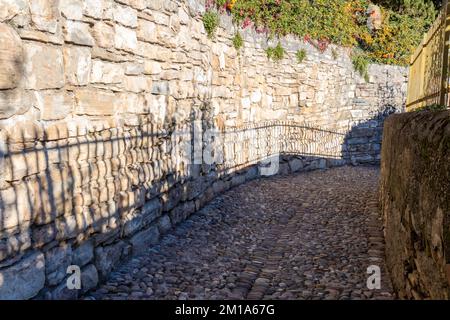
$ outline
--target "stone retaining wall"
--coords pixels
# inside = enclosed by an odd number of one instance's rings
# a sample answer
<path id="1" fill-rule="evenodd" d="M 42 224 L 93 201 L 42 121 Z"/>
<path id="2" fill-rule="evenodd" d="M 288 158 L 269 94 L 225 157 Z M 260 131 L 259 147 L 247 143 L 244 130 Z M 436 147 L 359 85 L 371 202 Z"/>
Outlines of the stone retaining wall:
<path id="1" fill-rule="evenodd" d="M 93 287 L 122 261 L 156 243 L 160 236 L 224 190 L 258 176 L 269 164 L 263 164 L 280 152 L 279 172 L 285 173 L 347 163 L 378 162 L 379 156 L 382 122 L 386 114 L 403 108 L 406 91 L 406 69 L 398 67 L 373 65 L 370 69 L 370 80 L 367 84 L 353 69 L 347 49 L 333 47 L 322 54 L 312 47 L 292 38 L 281 39 L 288 55 L 277 63 L 268 60 L 264 50 L 268 45 L 265 37 L 250 30 L 241 30 L 245 40 L 244 48 L 237 52 L 231 44 L 235 29 L 229 16 L 224 15 L 215 39 L 207 38 L 201 19 L 204 6 L 203 1 L 109 0 L 0 0 L 0 298 L 76 298 L 80 292 L 66 290 L 67 266 L 81 266 L 83 293 Z M 200 143 L 194 143 L 197 131 L 203 132 L 211 128 L 216 137 L 212 145 L 216 155 L 222 153 L 224 163 L 204 163 L 203 151 L 209 152 L 206 135 Z M 302 47 L 308 52 L 305 61 L 299 64 L 294 55 Z"/>
<path id="2" fill-rule="evenodd" d="M 387 264 L 394 288 L 400 298 L 413 299 L 449 299 L 450 263 L 450 110 L 441 112 L 417 112 L 391 116 L 385 123 L 382 156 L 381 200 L 383 211 L 385 229 Z"/>

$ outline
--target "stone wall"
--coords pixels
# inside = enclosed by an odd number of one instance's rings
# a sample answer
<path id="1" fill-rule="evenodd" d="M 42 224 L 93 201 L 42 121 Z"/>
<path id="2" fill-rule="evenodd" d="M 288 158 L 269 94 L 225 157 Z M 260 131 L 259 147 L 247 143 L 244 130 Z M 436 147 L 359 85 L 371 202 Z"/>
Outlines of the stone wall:
<path id="1" fill-rule="evenodd" d="M 385 229 L 387 264 L 394 288 L 400 298 L 415 299 L 449 299 L 449 290 L 450 273 L 450 110 L 441 112 L 417 112 L 391 116 L 385 123 L 382 156 L 381 202 L 383 211 Z"/>
<path id="2" fill-rule="evenodd" d="M 216 38 L 211 40 L 206 35 L 201 19 L 204 6 L 203 1 L 108 0 L 0 0 L 0 298 L 75 298 L 81 292 L 66 290 L 67 266 L 81 266 L 83 293 L 93 287 L 122 261 L 156 243 L 162 234 L 200 208 L 217 194 L 231 187 L 257 177 L 272 165 L 266 162 L 280 153 L 275 169 L 283 173 L 320 168 L 347 163 L 377 162 L 379 158 L 382 122 L 386 114 L 403 108 L 406 90 L 406 70 L 398 67 L 374 65 L 370 67 L 370 80 L 367 84 L 353 69 L 347 49 L 334 48 L 322 53 L 294 38 L 281 39 L 288 56 L 276 63 L 268 60 L 264 50 L 268 44 L 265 37 L 250 30 L 241 30 L 245 40 L 244 48 L 237 52 L 231 44 L 235 29 L 229 16 L 223 16 Z M 222 154 L 223 162 L 204 163 L 203 154 L 212 145 L 216 155 Z M 300 47 L 308 51 L 304 63 L 296 62 L 295 53 Z M 196 134 L 213 129 L 213 139 Z"/>

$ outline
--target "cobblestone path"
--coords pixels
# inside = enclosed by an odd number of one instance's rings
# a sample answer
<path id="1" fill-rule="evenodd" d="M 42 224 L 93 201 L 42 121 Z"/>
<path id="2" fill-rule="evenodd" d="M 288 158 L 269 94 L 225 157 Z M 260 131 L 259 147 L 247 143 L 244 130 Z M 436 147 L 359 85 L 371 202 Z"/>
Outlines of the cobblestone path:
<path id="1" fill-rule="evenodd" d="M 256 180 L 228 191 L 163 238 L 159 245 L 150 249 L 146 255 L 135 258 L 112 274 L 108 282 L 89 295 L 96 299 L 309 299 L 392 299 L 389 279 L 384 266 L 384 249 L 378 205 L 378 167 L 342 167 L 323 171 L 318 171 Z M 367 285 L 367 268 L 371 265 L 381 266 L 381 290 L 368 290 Z"/>

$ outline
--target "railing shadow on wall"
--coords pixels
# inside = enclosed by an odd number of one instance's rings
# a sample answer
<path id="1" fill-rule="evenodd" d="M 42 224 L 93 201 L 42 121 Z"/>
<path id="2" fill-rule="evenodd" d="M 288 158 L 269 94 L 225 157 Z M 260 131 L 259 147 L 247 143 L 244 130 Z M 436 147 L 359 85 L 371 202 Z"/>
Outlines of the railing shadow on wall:
<path id="1" fill-rule="evenodd" d="M 174 141 L 182 140 L 183 134 L 173 134 L 180 128 L 170 127 L 165 128 L 151 123 L 142 123 L 128 130 L 117 128 L 106 128 L 95 132 L 69 131 L 67 127 L 44 133 L 36 127 L 19 129 L 19 133 L 8 137 L 1 148 L 0 203 L 0 275 L 30 255 L 44 253 L 46 264 L 40 264 L 38 268 L 45 269 L 45 289 L 36 298 L 76 298 L 90 288 L 69 292 L 65 289 L 66 267 L 79 259 L 74 252 L 84 243 L 91 242 L 94 248 L 111 246 L 119 242 L 124 244 L 114 248 L 116 257 L 99 257 L 97 251 L 81 267 L 83 271 L 89 265 L 95 264 L 101 281 L 120 263 L 135 253 L 134 243 L 127 240 L 168 216 L 172 227 L 185 219 L 219 194 L 246 181 L 261 177 L 261 170 L 271 164 L 274 155 L 279 155 L 277 173 L 285 174 L 347 164 L 378 163 L 381 144 L 382 122 L 393 110 L 387 108 L 371 119 L 360 122 L 347 131 L 338 131 L 285 121 L 270 121 L 217 132 L 212 137 L 213 153 L 220 149 L 224 157 L 223 163 L 195 163 L 196 146 L 191 143 L 195 129 L 192 121 L 180 126 L 188 141 L 188 154 L 175 159 L 171 156 Z M 66 259 L 55 260 L 49 252 L 59 248 Z M 0 278 L 0 293 L 8 280 L 3 274 Z M 158 225 L 158 237 L 169 230 Z M 197 151 L 205 154 L 205 140 Z M 36 280 L 35 275 L 26 275 L 24 279 Z M 151 209 L 145 207 L 150 201 L 156 201 Z M 211 126 L 201 118 L 200 124 L 205 127 Z M 28 272 L 17 267 L 17 272 Z M 147 246 L 154 244 L 153 238 Z"/>

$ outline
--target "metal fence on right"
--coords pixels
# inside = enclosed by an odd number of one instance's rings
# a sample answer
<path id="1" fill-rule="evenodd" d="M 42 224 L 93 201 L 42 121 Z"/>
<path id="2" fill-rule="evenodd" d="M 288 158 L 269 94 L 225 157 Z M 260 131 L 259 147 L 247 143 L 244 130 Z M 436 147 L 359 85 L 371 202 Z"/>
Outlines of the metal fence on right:
<path id="1" fill-rule="evenodd" d="M 441 11 L 439 15 L 429 31 L 424 37 L 421 43 L 411 58 L 407 100 L 407 110 L 411 111 L 424 106 L 436 104 L 449 106 L 448 96 L 449 90 L 449 81 L 448 77 L 449 73 L 449 52 L 450 30 L 450 13 L 449 0 L 445 0 Z"/>

